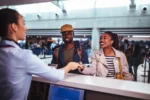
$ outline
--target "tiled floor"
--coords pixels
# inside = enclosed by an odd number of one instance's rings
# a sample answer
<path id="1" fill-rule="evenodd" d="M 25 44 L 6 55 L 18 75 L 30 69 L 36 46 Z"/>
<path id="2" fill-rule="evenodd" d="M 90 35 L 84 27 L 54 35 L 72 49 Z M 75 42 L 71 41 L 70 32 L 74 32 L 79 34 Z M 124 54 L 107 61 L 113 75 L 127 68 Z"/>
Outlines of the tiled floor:
<path id="1" fill-rule="evenodd" d="M 143 64 L 139 65 L 137 73 L 137 81 L 140 82 L 144 82 L 144 80 L 146 84 L 148 80 L 148 77 L 145 77 L 145 80 L 143 76 L 144 74 L 144 64 L 142 65 Z M 42 58 L 43 61 L 47 64 L 51 63 L 52 57 L 52 55 L 46 55 L 46 58 L 43 59 L 43 55 L 38 56 L 41 58 Z M 146 71 L 148 71 L 149 67 L 148 63 L 146 63 Z M 148 72 L 146 72 L 146 76 L 148 76 Z M 90 57 L 89 60 L 90 62 Z"/>

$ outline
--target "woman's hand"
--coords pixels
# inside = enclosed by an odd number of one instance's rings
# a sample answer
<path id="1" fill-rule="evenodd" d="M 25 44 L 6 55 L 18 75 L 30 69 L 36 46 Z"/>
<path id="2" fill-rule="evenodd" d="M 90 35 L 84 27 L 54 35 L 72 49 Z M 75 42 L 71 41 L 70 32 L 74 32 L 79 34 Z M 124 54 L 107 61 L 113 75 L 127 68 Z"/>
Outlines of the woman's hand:
<path id="1" fill-rule="evenodd" d="M 78 67 L 78 69 L 79 71 L 83 71 L 85 68 L 86 67 L 82 65 L 82 67 Z"/>
<path id="2" fill-rule="evenodd" d="M 75 62 L 70 62 L 70 64 L 69 62 L 67 66 L 71 69 L 69 70 L 74 70 L 78 68 L 82 68 L 84 67 L 80 64 Z"/>

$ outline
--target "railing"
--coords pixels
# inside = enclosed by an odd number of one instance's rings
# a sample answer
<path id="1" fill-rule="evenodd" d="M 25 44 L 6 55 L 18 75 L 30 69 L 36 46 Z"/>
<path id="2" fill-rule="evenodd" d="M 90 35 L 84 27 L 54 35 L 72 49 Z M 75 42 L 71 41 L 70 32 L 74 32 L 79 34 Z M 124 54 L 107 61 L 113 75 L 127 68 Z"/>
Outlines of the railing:
<path id="1" fill-rule="evenodd" d="M 146 82 L 146 78 L 147 76 L 148 78 L 147 83 L 150 83 L 150 59 L 149 58 L 145 56 L 144 69 L 144 83 Z M 146 63 L 149 63 L 149 67 L 148 71 L 145 69 L 147 68 Z M 148 76 L 146 75 L 146 71 L 148 74 Z"/>

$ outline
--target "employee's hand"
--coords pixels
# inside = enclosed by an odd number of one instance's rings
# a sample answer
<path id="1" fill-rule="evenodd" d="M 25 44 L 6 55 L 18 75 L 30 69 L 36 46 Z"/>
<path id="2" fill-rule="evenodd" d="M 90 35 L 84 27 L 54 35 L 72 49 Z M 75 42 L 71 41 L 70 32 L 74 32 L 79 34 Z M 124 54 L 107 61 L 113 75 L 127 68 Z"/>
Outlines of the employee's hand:
<path id="1" fill-rule="evenodd" d="M 82 65 L 78 64 L 80 63 L 71 62 L 67 64 L 68 65 L 61 69 L 65 71 L 65 75 L 66 74 L 71 70 L 74 70 L 78 68 L 83 68 Z"/>

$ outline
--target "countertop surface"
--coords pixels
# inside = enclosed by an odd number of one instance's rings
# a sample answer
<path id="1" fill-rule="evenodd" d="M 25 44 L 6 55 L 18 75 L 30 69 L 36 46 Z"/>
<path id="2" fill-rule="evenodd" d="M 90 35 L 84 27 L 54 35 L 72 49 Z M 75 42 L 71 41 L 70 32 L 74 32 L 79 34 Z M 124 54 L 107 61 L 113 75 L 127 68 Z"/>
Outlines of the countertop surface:
<path id="1" fill-rule="evenodd" d="M 60 85 L 71 87 L 83 89 L 88 90 L 99 92 L 107 93 L 112 94 L 124 96 L 138 98 L 144 99 L 148 99 L 150 100 L 150 84 L 137 82 L 130 81 L 126 81 L 122 80 L 112 79 L 100 77 L 90 76 L 84 75 L 72 74 L 68 74 L 63 81 L 60 81 L 55 83 L 43 78 L 37 76 L 33 76 L 33 79 L 31 80 L 42 82 L 55 84 Z"/>

